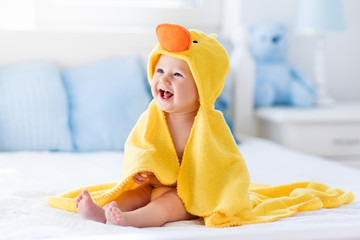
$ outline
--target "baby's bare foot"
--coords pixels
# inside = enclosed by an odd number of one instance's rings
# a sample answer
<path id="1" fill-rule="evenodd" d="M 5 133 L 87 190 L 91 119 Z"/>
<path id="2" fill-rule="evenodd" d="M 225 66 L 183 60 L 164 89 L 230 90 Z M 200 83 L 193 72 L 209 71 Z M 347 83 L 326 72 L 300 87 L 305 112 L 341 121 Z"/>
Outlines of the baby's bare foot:
<path id="1" fill-rule="evenodd" d="M 76 207 L 81 217 L 92 220 L 104 223 L 106 222 L 105 213 L 104 209 L 93 201 L 89 193 L 85 188 L 79 195 L 76 199 Z"/>
<path id="2" fill-rule="evenodd" d="M 106 220 L 107 220 L 106 223 L 109 224 L 124 226 L 126 226 L 125 215 L 118 207 L 116 202 L 112 201 L 108 206 L 108 207 L 105 212 Z"/>

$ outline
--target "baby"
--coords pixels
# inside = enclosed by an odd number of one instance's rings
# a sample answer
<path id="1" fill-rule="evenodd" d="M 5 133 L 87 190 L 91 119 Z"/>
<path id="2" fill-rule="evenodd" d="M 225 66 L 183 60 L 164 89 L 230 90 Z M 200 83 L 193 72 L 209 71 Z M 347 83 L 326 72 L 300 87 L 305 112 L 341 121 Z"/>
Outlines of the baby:
<path id="1" fill-rule="evenodd" d="M 93 220 L 104 223 L 124 226 L 147 227 L 152 227 L 161 226 L 166 223 L 175 221 L 192 219 L 196 217 L 187 212 L 177 193 L 176 184 L 169 186 L 165 186 L 157 179 L 153 173 L 147 172 L 140 172 L 133 177 L 134 182 L 141 184 L 138 188 L 124 192 L 117 200 L 108 204 L 103 208 L 94 202 L 87 190 L 83 190 L 80 195 L 76 198 L 76 207 L 79 213 L 83 218 Z M 154 98 L 159 107 L 164 113 L 168 127 L 180 164 L 199 106 L 200 106 L 198 93 L 191 70 L 185 61 L 177 58 L 161 54 L 156 65 L 153 77 L 151 83 L 151 90 Z"/>
<path id="2" fill-rule="evenodd" d="M 161 226 L 168 222 L 202 217 L 206 227 L 226 227 L 267 222 L 294 215 L 297 211 L 312 210 L 322 207 L 332 207 L 351 202 L 355 198 L 352 193 L 328 187 L 322 184 L 313 182 L 301 182 L 276 186 L 268 186 L 260 184 L 251 184 L 246 165 L 221 112 L 214 109 L 215 100 L 220 95 L 230 66 L 227 52 L 212 33 L 208 35 L 196 30 L 188 30 L 180 26 L 171 24 L 159 24 L 156 31 L 159 42 L 150 54 L 148 68 L 148 77 L 154 99 L 139 119 L 126 141 L 121 180 L 113 183 L 99 184 L 82 191 L 77 189 L 47 199 L 49 205 L 57 208 L 79 213 L 82 217 L 104 223 L 126 226 L 144 227 Z"/>

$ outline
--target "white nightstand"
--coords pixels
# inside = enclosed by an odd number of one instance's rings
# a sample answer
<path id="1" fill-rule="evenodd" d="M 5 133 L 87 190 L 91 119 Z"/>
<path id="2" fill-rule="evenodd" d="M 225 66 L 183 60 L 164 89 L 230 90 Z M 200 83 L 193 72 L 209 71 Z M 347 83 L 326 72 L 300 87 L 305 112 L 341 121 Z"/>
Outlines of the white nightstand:
<path id="1" fill-rule="evenodd" d="M 338 159 L 352 159 L 360 165 L 360 103 L 354 104 L 339 104 L 329 107 L 303 109 L 299 108 L 278 107 L 264 108 L 256 109 L 256 115 L 258 123 L 257 130 L 258 136 L 273 140 L 290 148 L 312 154 Z"/>

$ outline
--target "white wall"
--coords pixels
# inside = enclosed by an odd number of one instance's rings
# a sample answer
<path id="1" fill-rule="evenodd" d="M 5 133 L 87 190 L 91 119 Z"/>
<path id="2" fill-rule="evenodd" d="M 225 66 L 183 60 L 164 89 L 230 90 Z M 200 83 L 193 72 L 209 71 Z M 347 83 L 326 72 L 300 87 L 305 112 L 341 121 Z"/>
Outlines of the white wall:
<path id="1" fill-rule="evenodd" d="M 166 22 L 179 24 L 189 28 L 197 28 L 210 33 L 218 33 L 221 25 L 221 8 L 222 0 L 209 0 L 187 1 L 188 5 L 170 6 L 172 2 L 167 0 L 165 6 L 163 1 L 152 0 L 147 2 L 157 4 L 150 6 L 144 6 L 143 1 L 139 0 L 118 1 L 113 0 L 0 0 L 0 65 L 12 64 L 27 61 L 42 59 L 51 59 L 61 66 L 71 66 L 84 64 L 108 57 L 132 53 L 140 53 L 146 63 L 150 52 L 157 42 L 154 28 L 160 23 Z"/>
<path id="2" fill-rule="evenodd" d="M 360 14 L 360 0 L 343 0 L 345 14 L 347 26 L 347 31 L 344 33 L 331 35 L 327 37 L 327 47 L 326 51 L 327 61 L 327 73 L 330 95 L 339 102 L 360 101 Z M 248 26 L 267 21 L 278 22 L 282 22 L 288 27 L 289 33 L 289 61 L 296 67 L 308 76 L 313 78 L 313 55 L 315 47 L 315 38 L 313 37 L 294 35 L 292 31 L 295 21 L 297 8 L 299 1 L 295 0 L 243 0 L 242 9 L 242 20 Z"/>
<path id="3" fill-rule="evenodd" d="M 0 0 L 0 65 L 11 64 L 38 59 L 51 59 L 63 66 L 70 66 L 95 61 L 97 57 L 101 59 L 119 54 L 134 53 L 141 53 L 145 63 L 151 50 L 156 43 L 155 27 L 161 22 L 176 23 L 189 28 L 196 28 L 211 33 L 216 33 L 220 32 L 222 13 L 221 9 L 223 0 L 186 0 L 182 4 L 181 0 L 166 0 L 166 2 L 159 0 L 145 1 L 152 6 L 144 6 L 143 0 L 129 0 L 125 1 L 109 0 Z M 56 46 L 72 47 L 63 43 L 64 40 L 69 42 L 77 40 L 78 45 L 72 46 L 75 53 L 64 50 Z M 115 46 L 105 41 L 118 41 L 118 46 L 112 50 Z M 97 50 L 94 46 L 101 46 L 101 41 L 105 45 Z M 41 46 L 35 50 L 34 46 Z"/>
<path id="4" fill-rule="evenodd" d="M 77 31 L 81 32 L 86 31 L 99 31 L 103 32 L 110 31 L 127 31 L 132 34 L 135 31 L 152 31 L 158 24 L 163 22 L 176 23 L 184 26 L 188 28 L 196 28 L 211 32 L 220 28 L 222 0 L 201 0 L 185 1 L 182 6 L 181 0 L 165 1 L 154 0 L 150 1 L 134 0 L 128 0 L 124 1 L 116 0 L 4 0 L 0 0 L 0 30 L 21 31 Z M 144 7 L 144 2 L 148 2 L 151 7 L 146 5 Z"/>

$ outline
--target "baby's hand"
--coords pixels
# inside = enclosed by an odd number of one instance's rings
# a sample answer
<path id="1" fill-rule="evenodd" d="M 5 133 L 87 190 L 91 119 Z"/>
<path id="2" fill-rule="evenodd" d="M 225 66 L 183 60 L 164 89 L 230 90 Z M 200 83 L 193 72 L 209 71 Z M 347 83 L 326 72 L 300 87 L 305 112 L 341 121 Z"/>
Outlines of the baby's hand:
<path id="1" fill-rule="evenodd" d="M 140 172 L 136 174 L 133 178 L 134 182 L 138 184 L 142 184 L 148 182 L 149 182 L 150 178 L 149 180 L 150 176 L 151 178 L 155 176 L 154 175 L 152 172 L 142 171 L 144 172 Z"/>
<path id="2" fill-rule="evenodd" d="M 133 178 L 135 183 L 141 184 L 146 183 L 151 184 L 153 186 L 166 186 L 160 182 L 152 172 L 144 171 L 136 174 Z M 174 186 L 176 186 L 175 184 Z"/>

